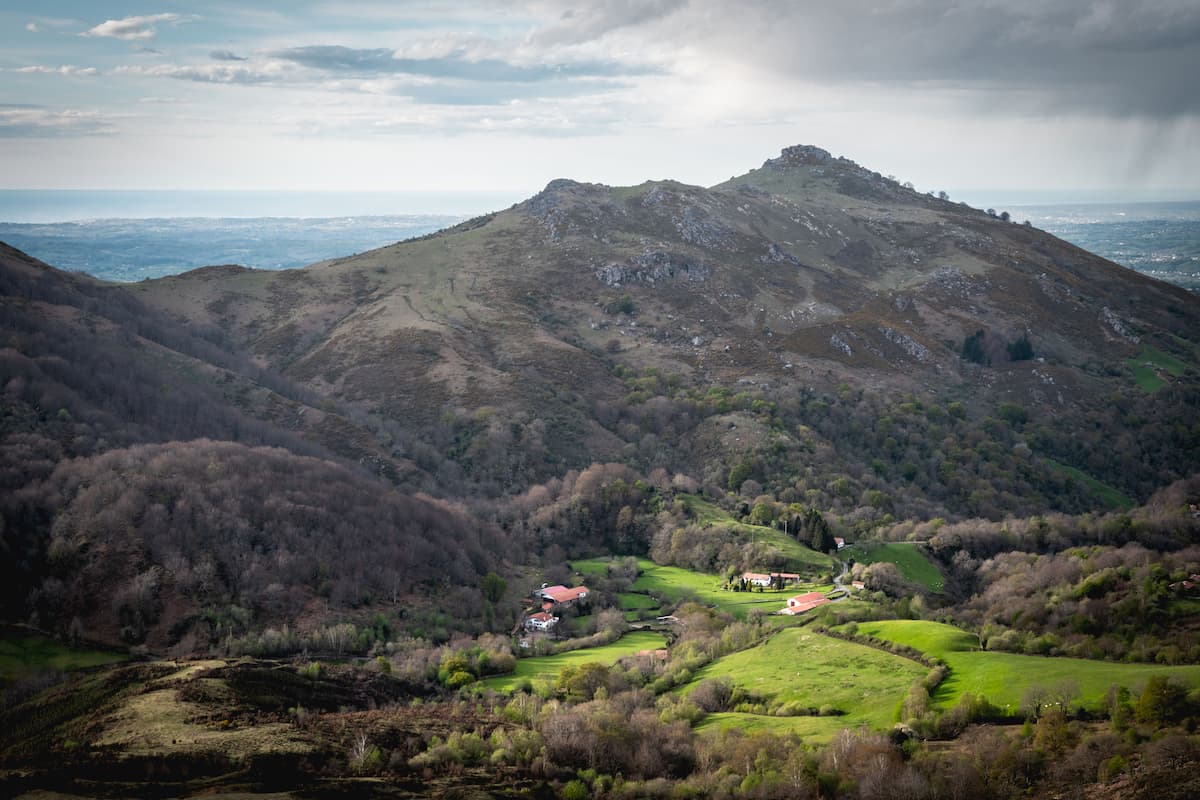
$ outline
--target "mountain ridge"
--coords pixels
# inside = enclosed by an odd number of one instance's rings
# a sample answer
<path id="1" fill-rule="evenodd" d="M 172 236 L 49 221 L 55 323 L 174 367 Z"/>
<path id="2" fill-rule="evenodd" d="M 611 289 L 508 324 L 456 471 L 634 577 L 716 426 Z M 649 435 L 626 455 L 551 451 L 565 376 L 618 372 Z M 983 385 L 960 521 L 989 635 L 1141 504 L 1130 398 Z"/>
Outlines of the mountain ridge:
<path id="1" fill-rule="evenodd" d="M 981 403 L 969 384 L 982 383 L 1018 403 L 1082 410 L 1086 394 L 1105 391 L 1087 364 L 1119 361 L 1137 355 L 1142 335 L 1192 364 L 1196 361 L 1189 333 L 1200 326 L 1196 297 L 1093 256 L 1042 232 L 915 191 L 823 149 L 797 145 L 746 174 L 707 189 L 666 180 L 619 188 L 557 178 L 528 200 L 435 234 L 295 271 L 268 275 L 252 272 L 210 283 L 194 273 L 133 286 L 145 300 L 191 321 L 215 323 L 233 332 L 256 357 L 309 385 L 383 414 L 417 415 L 428 423 L 446 413 L 497 406 L 521 419 L 547 397 L 574 430 L 570 438 L 591 437 L 599 457 L 619 446 L 575 401 L 558 403 L 560 387 L 612 403 L 629 393 L 612 368 L 665 370 L 686 380 L 725 386 L 804 383 L 831 389 L 843 382 L 877 391 L 954 394 L 966 402 Z M 992 368 L 981 368 L 960 358 L 965 339 L 983 329 Z M 1005 347 L 1028 336 L 1038 356 L 1025 363 L 1008 360 Z"/>
<path id="2" fill-rule="evenodd" d="M 1118 424 L 1108 399 L 1119 393 L 1154 417 L 1170 418 L 1163 403 L 1188 404 L 1190 395 L 1138 395 L 1130 364 L 1149 346 L 1191 370 L 1169 379 L 1186 388 L 1195 385 L 1200 303 L 1194 296 L 1095 257 L 1039 231 L 912 189 L 818 147 L 796 145 L 743 175 L 709 188 L 662 180 L 621 188 L 557 178 L 524 202 L 425 236 L 298 270 L 273 271 L 212 267 L 123 287 L 123 291 L 178 322 L 220 331 L 243 357 L 311 393 L 310 409 L 273 412 L 273 417 L 403 485 L 452 496 L 464 490 L 502 496 L 597 461 L 624 461 L 644 470 L 663 468 L 718 485 L 739 461 L 770 464 L 774 447 L 791 453 L 777 477 L 758 469 L 759 479 L 792 485 L 806 468 L 800 455 L 821 416 L 812 410 L 831 402 L 900 405 L 909 399 L 940 408 L 956 407 L 974 425 L 1001 416 L 1001 405 L 1019 406 L 1031 423 L 1010 426 L 1011 443 L 1093 472 L 1103 480 L 1124 479 L 1115 454 L 1099 465 L 1052 429 L 1101 415 L 1105 431 Z M 815 440 L 862 485 L 897 480 L 870 452 L 896 438 L 881 434 L 851 456 L 830 430 Z M 1151 457 L 1128 490 L 1141 497 L 1181 472 L 1188 452 Z M 898 468 L 915 459 L 911 446 L 891 452 Z M 922 448 L 921 459 L 949 458 L 943 448 Z M 953 482 L 930 466 L 930 486 Z M 943 509 L 947 514 L 979 513 L 968 504 Z M 337 425 L 318 433 L 331 410 Z"/>

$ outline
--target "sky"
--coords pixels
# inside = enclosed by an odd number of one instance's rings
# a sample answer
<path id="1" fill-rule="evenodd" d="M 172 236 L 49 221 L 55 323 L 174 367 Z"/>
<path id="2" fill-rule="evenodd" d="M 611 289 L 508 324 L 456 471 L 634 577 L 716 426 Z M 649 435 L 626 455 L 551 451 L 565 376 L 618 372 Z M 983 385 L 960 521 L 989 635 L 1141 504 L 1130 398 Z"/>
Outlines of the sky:
<path id="1" fill-rule="evenodd" d="M 667 178 L 708 186 L 756 167 L 790 144 L 814 144 L 926 190 L 1008 192 L 1007 200 L 1072 193 L 1200 200 L 1200 4 L 1193 0 L 976 0 L 970 3 L 941 0 L 598 0 L 579 2 L 476 0 L 229 2 L 6 0 L 0 7 L 0 188 L 420 191 L 496 190 L 532 193 L 556 176 L 620 185 Z"/>

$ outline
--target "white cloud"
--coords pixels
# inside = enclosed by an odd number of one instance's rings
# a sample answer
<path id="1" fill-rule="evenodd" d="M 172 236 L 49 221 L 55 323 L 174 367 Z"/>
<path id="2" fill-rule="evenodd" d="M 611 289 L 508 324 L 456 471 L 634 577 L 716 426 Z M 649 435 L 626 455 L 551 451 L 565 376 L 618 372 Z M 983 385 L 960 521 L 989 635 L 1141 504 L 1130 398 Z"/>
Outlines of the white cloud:
<path id="1" fill-rule="evenodd" d="M 139 66 L 129 65 L 117 67 L 111 74 L 122 76 L 169 78 L 205 83 L 230 84 L 261 84 L 287 80 L 292 70 L 291 66 L 278 62 L 264 62 L 260 64 L 251 65 L 220 63 L 216 64 Z"/>
<path id="2" fill-rule="evenodd" d="M 95 111 L 72 109 L 57 110 L 33 106 L 0 106 L 0 138 L 27 137 L 34 138 L 107 134 L 113 132 L 110 122 Z"/>
<path id="3" fill-rule="evenodd" d="M 56 67 L 52 67 L 40 65 L 34 65 L 17 68 L 13 71 L 20 73 L 33 74 L 55 74 L 73 76 L 77 75 L 90 76 L 98 75 L 98 70 L 93 67 L 80 67 L 73 65 L 63 65 Z"/>
<path id="4" fill-rule="evenodd" d="M 31 22 L 26 24 L 25 29 L 30 32 L 36 33 L 41 31 L 41 29 L 35 22 Z"/>
<path id="5" fill-rule="evenodd" d="M 159 14 L 127 17 L 119 20 L 108 20 L 90 29 L 82 35 L 93 37 L 105 37 L 126 40 L 145 40 L 154 38 L 157 33 L 156 24 L 161 23 L 176 23 L 184 20 L 179 14 L 171 13 L 161 13 Z"/>

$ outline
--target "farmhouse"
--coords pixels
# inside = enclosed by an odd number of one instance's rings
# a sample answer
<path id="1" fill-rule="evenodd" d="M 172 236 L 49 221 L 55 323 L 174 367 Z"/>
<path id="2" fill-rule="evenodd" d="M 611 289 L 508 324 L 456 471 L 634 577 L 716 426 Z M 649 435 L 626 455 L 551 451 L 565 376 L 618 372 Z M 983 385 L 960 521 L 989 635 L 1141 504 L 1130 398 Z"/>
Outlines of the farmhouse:
<path id="1" fill-rule="evenodd" d="M 560 585 L 544 586 L 533 593 L 535 597 L 538 597 L 547 602 L 567 606 L 578 600 L 586 599 L 590 593 L 586 586 L 570 588 Z"/>
<path id="2" fill-rule="evenodd" d="M 745 583 L 750 585 L 767 587 L 773 585 L 778 578 L 783 584 L 798 582 L 800 578 L 800 574 L 776 572 L 763 574 L 765 573 L 743 572 L 742 579 Z"/>
<path id="3" fill-rule="evenodd" d="M 853 580 L 850 585 L 856 590 L 862 590 L 866 588 L 864 581 L 858 580 Z"/>
<path id="4" fill-rule="evenodd" d="M 788 599 L 786 607 L 777 612 L 784 615 L 794 615 L 801 614 L 820 606 L 830 603 L 830 601 L 825 595 L 820 592 L 810 592 L 805 594 L 799 595 Z"/>
<path id="5" fill-rule="evenodd" d="M 834 540 L 837 550 L 842 550 L 847 544 L 843 537 L 834 537 Z"/>
<path id="6" fill-rule="evenodd" d="M 553 628 L 559 620 L 549 613 L 543 611 L 531 615 L 527 617 L 524 623 L 524 627 L 528 630 L 539 630 L 544 631 Z"/>

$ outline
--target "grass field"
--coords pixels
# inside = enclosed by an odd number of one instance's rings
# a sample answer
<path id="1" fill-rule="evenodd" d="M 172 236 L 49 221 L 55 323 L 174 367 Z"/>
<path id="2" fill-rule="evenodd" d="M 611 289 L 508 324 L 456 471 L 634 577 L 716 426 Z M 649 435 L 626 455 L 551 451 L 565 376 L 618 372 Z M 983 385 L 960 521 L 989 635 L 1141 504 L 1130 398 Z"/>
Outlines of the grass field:
<path id="1" fill-rule="evenodd" d="M 1187 365 L 1175 357 L 1151 347 L 1145 347 L 1139 355 L 1128 360 L 1138 386 L 1148 394 L 1156 391 L 1165 385 L 1165 381 L 1159 376 L 1158 370 L 1162 370 L 1173 376 L 1181 376 L 1186 369 Z"/>
<path id="2" fill-rule="evenodd" d="M 1031 656 L 993 651 L 978 651 L 977 636 L 948 625 L 926 621 L 894 620 L 858 623 L 859 632 L 889 641 L 908 645 L 945 661 L 952 672 L 935 693 L 935 701 L 943 706 L 954 704 L 965 691 L 982 696 L 1003 709 L 1016 713 L 1027 690 L 1035 686 L 1050 688 L 1067 680 L 1077 685 L 1082 703 L 1091 708 L 1097 707 L 1110 685 L 1118 684 L 1136 691 L 1150 676 L 1157 674 L 1170 676 L 1193 688 L 1200 687 L 1200 666 L 1169 667 L 1160 665 L 1115 663 L 1080 659 Z"/>
<path id="3" fill-rule="evenodd" d="M 71 647 L 55 639 L 23 630 L 5 629 L 0 632 L 0 685 L 8 682 L 39 673 L 68 671 L 126 660 L 128 656 L 118 653 Z"/>
<path id="4" fill-rule="evenodd" d="M 541 656 L 519 659 L 513 674 L 488 678 L 482 681 L 483 685 L 498 692 L 512 692 L 523 680 L 553 682 L 563 668 L 569 665 L 577 666 L 589 662 L 612 664 L 622 657 L 635 654 L 642 650 L 666 647 L 666 639 L 658 633 L 640 631 L 627 634 L 617 641 L 607 645 L 577 650 L 550 656 Z"/>
<path id="5" fill-rule="evenodd" d="M 944 585 L 944 578 L 938 569 L 914 543 L 896 543 L 850 545 L 839 552 L 839 557 L 845 560 L 853 558 L 858 563 L 868 564 L 887 562 L 895 564 L 901 572 L 906 580 L 921 586 L 932 592 L 940 593 Z"/>
<path id="6" fill-rule="evenodd" d="M 780 703 L 794 702 L 806 707 L 831 706 L 844 714 L 831 718 L 836 724 L 832 729 L 865 725 L 875 728 L 889 727 L 894 721 L 897 708 L 913 682 L 927 674 L 927 668 L 910 660 L 866 646 L 823 635 L 801 628 L 788 628 L 758 646 L 723 657 L 697 671 L 694 681 L 682 690 L 685 694 L 694 689 L 698 681 L 708 678 L 728 677 L 736 685 Z"/>
<path id="7" fill-rule="evenodd" d="M 1064 464 L 1042 455 L 1043 460 L 1054 468 L 1089 487 L 1105 504 L 1112 508 L 1128 509 L 1134 507 L 1134 502 L 1128 497 L 1117 489 L 1096 479 L 1080 470 L 1074 467 Z"/>
<path id="8" fill-rule="evenodd" d="M 769 590 L 762 592 L 731 592 L 724 589 L 724 579 L 720 576 L 696 572 L 678 567 L 658 565 L 647 559 L 638 558 L 639 574 L 632 588 L 632 593 L 646 598 L 645 602 L 655 603 L 652 597 L 673 601 L 689 595 L 702 603 L 744 618 L 749 610 L 757 608 L 767 613 L 773 613 L 783 608 L 788 598 L 807 591 L 830 591 L 832 584 L 793 586 L 781 591 Z M 611 559 L 604 557 L 571 562 L 573 568 L 585 575 L 603 574 Z M 646 606 L 634 606 L 632 600 L 621 599 L 621 607 L 629 612 Z"/>
<path id="9" fill-rule="evenodd" d="M 826 554 L 817 552 L 802 544 L 792 537 L 774 528 L 743 523 L 735 519 L 722 509 L 710 502 L 694 495 L 678 495 L 700 526 L 718 525 L 732 529 L 753 541 L 766 542 L 776 547 L 788 560 L 787 570 L 798 572 L 814 572 L 832 570 L 834 560 Z"/>
<path id="10" fill-rule="evenodd" d="M 796 733 L 806 740 L 816 743 L 828 742 L 839 731 L 850 726 L 844 717 L 778 717 L 732 712 L 708 714 L 695 728 L 700 731 L 711 731 L 736 728 L 745 733 L 766 732 L 777 734 Z"/>

